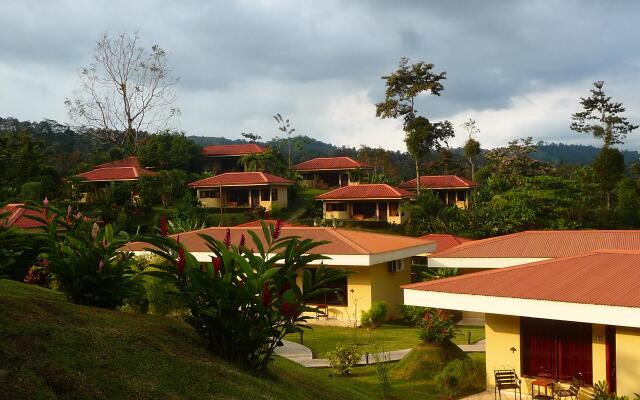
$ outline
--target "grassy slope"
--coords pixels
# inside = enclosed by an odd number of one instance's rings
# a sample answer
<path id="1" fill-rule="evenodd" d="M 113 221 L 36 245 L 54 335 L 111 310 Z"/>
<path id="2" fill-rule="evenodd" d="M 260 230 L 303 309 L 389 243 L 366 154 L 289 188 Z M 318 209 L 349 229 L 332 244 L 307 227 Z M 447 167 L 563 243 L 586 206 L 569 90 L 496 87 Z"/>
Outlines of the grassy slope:
<path id="1" fill-rule="evenodd" d="M 181 321 L 158 316 L 131 314 L 69 304 L 62 295 L 56 292 L 0 279 L 0 399 L 255 399 L 360 399 L 367 398 L 356 381 L 346 385 L 335 379 L 327 378 L 327 372 L 310 371 L 282 359 L 276 360 L 268 375 L 260 377 L 252 376 L 212 356 L 202 349 L 193 330 Z"/>
<path id="2" fill-rule="evenodd" d="M 344 327 L 315 326 L 310 330 L 305 330 L 303 340 L 304 345 L 312 349 L 316 357 L 323 357 L 326 352 L 333 350 L 338 343 L 345 344 L 356 344 L 361 351 L 376 352 L 412 348 L 416 346 L 420 341 L 417 334 L 417 329 L 397 324 L 385 324 L 375 330 L 368 330 L 360 328 L 356 329 Z M 474 343 L 484 338 L 484 327 L 465 326 L 460 328 L 460 332 L 452 342 L 459 344 L 467 344 L 467 333 L 471 331 L 471 341 Z M 286 339 L 296 342 L 300 341 L 300 334 L 291 334 Z"/>

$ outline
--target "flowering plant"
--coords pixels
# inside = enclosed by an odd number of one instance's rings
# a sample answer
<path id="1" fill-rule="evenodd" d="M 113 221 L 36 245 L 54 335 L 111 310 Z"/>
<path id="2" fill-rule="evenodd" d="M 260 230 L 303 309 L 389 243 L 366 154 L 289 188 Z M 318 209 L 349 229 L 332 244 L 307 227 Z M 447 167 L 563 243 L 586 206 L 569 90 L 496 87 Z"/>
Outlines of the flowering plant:
<path id="1" fill-rule="evenodd" d="M 459 331 L 456 327 L 454 320 L 453 315 L 446 311 L 441 309 L 435 309 L 429 308 L 425 310 L 422 318 L 417 321 L 418 330 L 418 334 L 421 340 L 427 343 L 438 345 L 440 345 L 452 339 L 457 335 Z"/>
<path id="2" fill-rule="evenodd" d="M 26 207 L 38 212 L 29 217 L 44 224 L 47 239 L 41 259 L 47 260 L 47 267 L 58 288 L 66 294 L 71 302 L 113 309 L 119 307 L 128 299 L 141 295 L 142 289 L 140 278 L 134 269 L 134 262 L 130 254 L 119 249 L 129 241 L 125 233 L 114 234 L 112 226 L 108 224 L 103 228 L 80 213 L 74 213 L 70 205 L 65 212 L 54 207 L 45 199 L 41 208 L 33 205 Z"/>
<path id="3" fill-rule="evenodd" d="M 244 236 L 233 238 L 229 229 L 222 242 L 204 234 L 200 234 L 213 254 L 211 262 L 199 262 L 179 241 L 169 237 L 146 236 L 140 239 L 154 246 L 146 249 L 163 258 L 162 273 L 149 272 L 175 284 L 189 312 L 186 318 L 203 339 L 208 349 L 225 359 L 243 364 L 257 370 L 266 368 L 276 348 L 282 345 L 282 339 L 287 333 L 300 332 L 309 317 L 304 312 L 316 314 L 317 308 L 305 305 L 306 299 L 328 292 L 327 283 L 345 277 L 347 272 L 336 269 L 328 269 L 321 265 L 314 274 L 304 267 L 313 262 L 320 262 L 327 257 L 319 254 L 309 254 L 310 250 L 325 243 L 294 237 L 282 237 L 282 223 L 266 225 L 263 221 L 261 234 L 252 230 L 247 231 L 252 243 Z M 301 285 L 296 282 L 299 276 Z"/>

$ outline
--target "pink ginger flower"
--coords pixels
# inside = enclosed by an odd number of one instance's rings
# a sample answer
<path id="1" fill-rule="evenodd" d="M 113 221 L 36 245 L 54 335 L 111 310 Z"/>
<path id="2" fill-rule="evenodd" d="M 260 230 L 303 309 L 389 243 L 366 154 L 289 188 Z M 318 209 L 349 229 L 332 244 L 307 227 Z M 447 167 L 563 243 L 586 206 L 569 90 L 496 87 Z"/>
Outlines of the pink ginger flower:
<path id="1" fill-rule="evenodd" d="M 100 260 L 99 264 L 98 265 L 98 271 L 100 274 L 103 270 L 105 266 L 105 264 L 104 260 Z"/>
<path id="2" fill-rule="evenodd" d="M 93 240 L 97 240 L 96 239 L 99 233 L 99 229 L 100 231 L 98 224 L 94 222 L 93 226 L 92 227 L 91 233 Z"/>
<path id="3" fill-rule="evenodd" d="M 231 229 L 227 228 L 223 242 L 227 249 L 229 249 L 231 246 L 231 235 L 230 230 Z"/>
<path id="4" fill-rule="evenodd" d="M 239 247 L 244 247 L 246 243 L 246 239 L 244 233 L 242 233 L 240 239 L 239 243 Z"/>
<path id="5" fill-rule="evenodd" d="M 66 222 L 69 223 L 71 222 L 72 207 L 70 204 L 67 209 Z"/>
<path id="6" fill-rule="evenodd" d="M 43 205 L 45 209 L 48 208 L 49 202 L 48 197 L 45 197 L 43 201 Z"/>

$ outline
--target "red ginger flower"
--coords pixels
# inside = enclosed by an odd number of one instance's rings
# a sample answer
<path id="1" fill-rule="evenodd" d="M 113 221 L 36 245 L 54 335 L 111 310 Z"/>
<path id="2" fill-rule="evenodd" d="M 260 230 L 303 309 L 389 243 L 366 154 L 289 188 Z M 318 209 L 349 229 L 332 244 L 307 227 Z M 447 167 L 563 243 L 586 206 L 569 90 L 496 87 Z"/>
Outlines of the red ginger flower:
<path id="1" fill-rule="evenodd" d="M 227 228 L 223 242 L 227 249 L 229 249 L 231 246 L 231 235 L 230 230 L 231 229 Z"/>
<path id="2" fill-rule="evenodd" d="M 72 206 L 70 204 L 67 209 L 66 222 L 68 224 L 70 223 L 71 219 L 72 210 Z"/>
<path id="3" fill-rule="evenodd" d="M 101 273 L 103 271 L 105 264 L 104 260 L 100 260 L 99 264 L 98 265 L 98 272 Z"/>
<path id="4" fill-rule="evenodd" d="M 239 247 L 244 247 L 246 243 L 246 239 L 244 233 L 242 233 L 240 239 L 239 243 Z"/>
<path id="5" fill-rule="evenodd" d="M 262 301 L 263 306 L 268 307 L 271 301 L 271 297 L 270 290 L 268 284 L 265 283 L 263 288 L 263 292 Z"/>
<path id="6" fill-rule="evenodd" d="M 285 300 L 282 304 L 282 311 L 284 316 L 287 317 L 297 317 L 299 314 L 297 310 L 297 305 L 289 303 L 289 302 Z"/>
<path id="7" fill-rule="evenodd" d="M 221 266 L 221 262 L 220 258 L 216 257 L 214 258 L 213 259 L 213 263 L 214 271 L 216 275 L 220 273 Z"/>
<path id="8" fill-rule="evenodd" d="M 160 233 L 161 237 L 167 237 L 168 235 L 168 223 L 166 215 L 166 213 L 163 213 L 160 223 Z"/>
<path id="9" fill-rule="evenodd" d="M 277 240 L 280 236 L 283 223 L 281 220 L 277 220 L 275 226 L 274 225 L 273 238 L 275 240 Z"/>
<path id="10" fill-rule="evenodd" d="M 186 267 L 186 264 L 185 253 L 184 249 L 181 245 L 178 250 L 178 252 L 177 269 L 179 273 L 183 273 Z"/>

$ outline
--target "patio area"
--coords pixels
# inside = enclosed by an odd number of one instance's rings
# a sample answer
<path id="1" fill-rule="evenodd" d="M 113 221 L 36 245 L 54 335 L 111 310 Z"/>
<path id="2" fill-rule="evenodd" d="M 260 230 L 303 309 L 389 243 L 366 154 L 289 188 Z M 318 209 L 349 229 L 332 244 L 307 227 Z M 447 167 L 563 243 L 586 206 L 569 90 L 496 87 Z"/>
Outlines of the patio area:
<path id="1" fill-rule="evenodd" d="M 484 391 L 464 398 L 461 400 L 492 400 L 496 399 L 492 391 Z M 507 392 L 509 391 L 503 391 L 501 397 L 502 399 L 507 400 L 514 400 L 518 399 L 519 400 L 519 396 L 514 395 L 513 391 Z M 522 393 L 522 399 L 531 399 L 531 396 Z"/>

